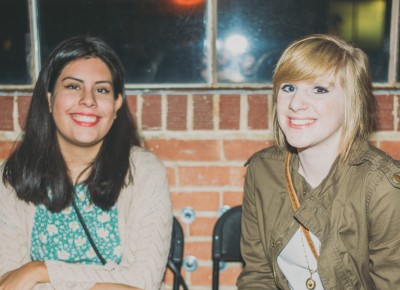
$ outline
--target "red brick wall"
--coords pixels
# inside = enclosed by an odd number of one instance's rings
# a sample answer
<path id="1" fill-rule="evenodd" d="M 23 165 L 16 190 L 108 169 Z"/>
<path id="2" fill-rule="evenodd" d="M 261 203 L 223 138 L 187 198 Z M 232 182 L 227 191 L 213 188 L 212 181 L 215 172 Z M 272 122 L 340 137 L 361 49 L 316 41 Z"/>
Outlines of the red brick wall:
<path id="1" fill-rule="evenodd" d="M 272 144 L 273 135 L 271 128 L 271 104 L 270 91 L 251 91 L 211 92 L 155 93 L 139 95 L 128 94 L 127 100 L 141 130 L 145 145 L 163 160 L 168 171 L 175 216 L 179 217 L 182 208 L 190 206 L 195 210 L 196 217 L 191 224 L 182 223 L 185 234 L 185 256 L 196 256 L 199 267 L 193 272 L 183 272 L 191 290 L 210 289 L 211 283 L 211 236 L 214 224 L 218 216 L 218 210 L 224 206 L 232 206 L 241 204 L 243 179 L 245 172 L 244 163 L 251 154 L 264 147 Z M 375 93 L 379 106 L 377 117 L 377 128 L 371 139 L 373 143 L 394 157 L 400 160 L 400 91 L 395 94 L 381 91 Z M 5 160 L 14 142 L 21 132 L 30 98 L 26 93 L 3 94 L 0 98 L 0 160 Z M 239 264 L 229 265 L 221 274 L 221 289 L 235 289 L 234 284 L 240 269 Z M 167 272 L 166 280 L 169 284 L 172 276 Z"/>

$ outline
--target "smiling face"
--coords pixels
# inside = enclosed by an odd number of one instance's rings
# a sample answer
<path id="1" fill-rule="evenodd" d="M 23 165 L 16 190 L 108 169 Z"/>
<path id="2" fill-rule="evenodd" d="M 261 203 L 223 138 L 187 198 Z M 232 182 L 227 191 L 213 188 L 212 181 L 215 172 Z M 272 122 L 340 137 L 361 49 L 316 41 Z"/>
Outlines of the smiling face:
<path id="1" fill-rule="evenodd" d="M 325 151 L 328 145 L 330 149 L 338 148 L 340 138 L 344 120 L 345 110 L 345 93 L 338 80 L 332 73 L 326 74 L 314 81 L 303 81 L 288 83 L 282 83 L 277 94 L 277 117 L 279 125 L 288 143 L 295 148 L 302 150 L 310 148 L 320 148 Z"/>
<path id="2" fill-rule="evenodd" d="M 48 94 L 49 105 L 57 130 L 57 138 L 62 151 L 79 148 L 90 148 L 94 150 L 95 155 L 98 151 L 104 138 L 112 126 L 116 114 L 122 103 L 122 95 L 114 96 L 112 78 L 110 71 L 106 64 L 98 58 L 85 58 L 72 61 L 64 67 L 56 82 L 53 94 Z"/>

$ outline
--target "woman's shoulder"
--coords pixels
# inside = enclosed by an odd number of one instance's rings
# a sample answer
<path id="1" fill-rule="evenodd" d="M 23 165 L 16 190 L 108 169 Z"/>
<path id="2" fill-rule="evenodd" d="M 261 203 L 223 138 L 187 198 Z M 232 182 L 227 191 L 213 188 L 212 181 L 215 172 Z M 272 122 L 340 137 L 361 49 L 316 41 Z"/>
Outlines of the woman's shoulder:
<path id="1" fill-rule="evenodd" d="M 136 146 L 133 146 L 131 150 L 130 156 L 131 170 L 136 173 L 145 172 L 158 172 L 162 174 L 166 171 L 164 163 L 152 152 L 148 149 Z"/>
<path id="2" fill-rule="evenodd" d="M 3 225 L 11 224 L 15 226 L 17 225 L 21 225 L 21 221 L 25 219 L 26 216 L 30 218 L 33 214 L 36 207 L 33 203 L 29 203 L 22 200 L 18 198 L 16 193 L 11 184 L 5 183 L 3 179 L 4 163 L 0 167 L 1 176 L 0 177 L 0 223 L 3 223 Z"/>
<path id="3" fill-rule="evenodd" d="M 163 196 L 167 197 L 169 195 L 167 171 L 165 166 L 161 160 L 153 153 L 147 149 L 136 146 L 131 149 L 130 158 L 130 171 L 132 179 L 127 180 L 126 186 L 121 193 L 118 203 L 124 207 L 129 204 L 131 204 L 130 199 L 133 198 L 134 200 L 143 198 L 147 200 L 147 199 L 155 194 L 157 197 Z M 135 195 L 130 193 L 135 192 Z M 157 190 L 153 191 L 155 187 Z M 163 191 L 166 194 L 162 194 Z"/>
<path id="4" fill-rule="evenodd" d="M 249 158 L 245 164 L 245 166 L 247 166 L 253 163 L 261 161 L 268 161 L 266 160 L 282 162 L 284 160 L 287 150 L 283 148 L 279 147 L 275 145 L 276 146 L 267 147 L 255 153 Z"/>
<path id="5" fill-rule="evenodd" d="M 400 160 L 395 159 L 386 152 L 372 145 L 368 145 L 367 149 L 361 154 L 361 158 L 360 159 L 367 161 L 371 164 L 371 166 L 380 168 L 382 170 L 394 170 L 398 172 L 400 169 Z"/>
<path id="6" fill-rule="evenodd" d="M 5 168 L 5 162 L 2 162 L 0 165 L 0 199 L 3 203 L 5 199 L 16 199 L 16 195 L 14 190 L 12 186 L 10 184 L 6 183 L 4 179 L 3 180 L 3 175 Z"/>
<path id="7" fill-rule="evenodd" d="M 371 175 L 377 175 L 379 179 L 385 176 L 386 178 L 393 187 L 400 188 L 400 161 L 395 159 L 385 152 L 378 148 L 372 145 L 368 145 L 365 150 L 362 150 L 357 159 L 353 160 L 352 165 L 356 165 L 363 164 Z"/>

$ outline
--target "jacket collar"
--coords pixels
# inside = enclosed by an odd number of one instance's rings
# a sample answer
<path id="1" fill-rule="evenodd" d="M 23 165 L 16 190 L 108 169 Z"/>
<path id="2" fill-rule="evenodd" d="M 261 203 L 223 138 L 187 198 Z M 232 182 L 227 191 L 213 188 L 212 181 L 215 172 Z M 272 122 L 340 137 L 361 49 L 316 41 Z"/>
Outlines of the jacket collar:
<path id="1" fill-rule="evenodd" d="M 356 141 L 352 146 L 350 150 L 347 164 L 350 166 L 359 165 L 373 158 L 373 149 L 372 151 L 370 150 L 372 146 L 369 145 L 368 142 L 364 141 Z"/>

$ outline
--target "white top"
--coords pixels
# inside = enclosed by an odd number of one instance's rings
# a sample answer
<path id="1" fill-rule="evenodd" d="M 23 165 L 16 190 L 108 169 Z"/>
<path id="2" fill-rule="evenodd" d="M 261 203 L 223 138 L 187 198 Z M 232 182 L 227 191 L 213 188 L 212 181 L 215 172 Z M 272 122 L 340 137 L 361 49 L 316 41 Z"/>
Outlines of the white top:
<path id="1" fill-rule="evenodd" d="M 300 228 L 299 228 L 284 249 L 282 250 L 277 259 L 278 265 L 288 281 L 291 290 L 302 290 L 307 289 L 306 285 L 306 281 L 310 276 L 309 266 L 313 272 L 317 269 L 317 262 L 309 246 L 305 237 Z M 319 276 L 318 271 L 312 274 L 312 278 L 316 283 L 315 290 L 324 290 L 322 283 Z M 320 242 L 318 238 L 310 232 L 310 236 L 313 241 L 319 254 Z M 308 258 L 308 264 L 306 263 Z"/>

